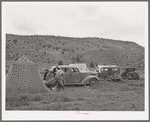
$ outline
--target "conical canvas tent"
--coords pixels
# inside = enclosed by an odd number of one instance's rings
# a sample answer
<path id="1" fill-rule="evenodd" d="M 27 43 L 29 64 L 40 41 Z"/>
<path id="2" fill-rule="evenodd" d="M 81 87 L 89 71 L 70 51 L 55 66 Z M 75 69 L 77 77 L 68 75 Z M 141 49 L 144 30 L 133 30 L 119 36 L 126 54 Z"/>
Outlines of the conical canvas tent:
<path id="1" fill-rule="evenodd" d="M 69 66 L 73 66 L 79 68 L 80 71 L 90 71 L 85 63 L 81 63 L 77 64 L 69 64 Z"/>
<path id="2" fill-rule="evenodd" d="M 30 61 L 28 56 L 23 56 L 17 61 L 12 63 L 11 69 L 8 73 L 8 77 L 6 79 L 6 90 L 7 94 L 9 92 L 17 94 L 20 93 L 33 93 L 46 92 L 50 91 L 45 85 L 41 79 L 39 75 L 39 71 L 37 65 L 34 63 Z"/>

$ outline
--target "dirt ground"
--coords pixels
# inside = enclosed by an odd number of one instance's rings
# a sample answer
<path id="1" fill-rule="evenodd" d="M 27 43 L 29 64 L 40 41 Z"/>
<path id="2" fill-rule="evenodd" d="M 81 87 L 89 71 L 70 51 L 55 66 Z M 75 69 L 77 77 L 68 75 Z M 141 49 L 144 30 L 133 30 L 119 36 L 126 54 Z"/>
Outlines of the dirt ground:
<path id="1" fill-rule="evenodd" d="M 141 79 L 137 81 L 129 81 L 111 82 L 107 82 L 101 81 L 92 87 L 76 86 L 67 86 L 64 91 L 55 91 L 47 93 L 42 93 L 31 95 L 24 94 L 17 96 L 7 95 L 6 98 L 6 110 L 40 110 L 61 111 L 73 111 L 77 110 L 86 111 L 144 111 L 144 79 Z"/>

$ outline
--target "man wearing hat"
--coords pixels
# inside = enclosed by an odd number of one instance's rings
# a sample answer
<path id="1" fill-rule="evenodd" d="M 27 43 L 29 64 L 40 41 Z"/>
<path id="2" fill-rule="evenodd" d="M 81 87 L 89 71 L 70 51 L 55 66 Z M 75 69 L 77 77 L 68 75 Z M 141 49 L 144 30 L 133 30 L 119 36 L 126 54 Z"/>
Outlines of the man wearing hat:
<path id="1" fill-rule="evenodd" d="M 54 68 L 52 72 L 53 72 L 55 78 L 55 76 L 57 71 L 61 69 L 57 66 L 59 65 L 57 63 L 55 68 Z"/>
<path id="2" fill-rule="evenodd" d="M 56 81 L 56 85 L 58 89 L 61 89 L 61 87 L 64 91 L 64 82 L 63 84 L 64 78 L 64 72 L 61 70 L 60 69 L 57 64 L 56 66 L 53 70 L 54 78 Z"/>

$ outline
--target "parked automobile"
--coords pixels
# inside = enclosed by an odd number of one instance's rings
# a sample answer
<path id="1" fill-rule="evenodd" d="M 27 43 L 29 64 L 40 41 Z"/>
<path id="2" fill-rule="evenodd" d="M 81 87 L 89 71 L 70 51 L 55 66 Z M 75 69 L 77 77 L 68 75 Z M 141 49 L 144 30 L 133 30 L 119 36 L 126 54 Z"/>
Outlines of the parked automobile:
<path id="1" fill-rule="evenodd" d="M 135 80 L 139 80 L 140 77 L 136 71 L 136 69 L 134 68 L 129 67 L 131 68 L 127 67 L 124 67 L 126 68 L 123 68 L 123 72 L 121 73 L 121 77 L 122 79 Z"/>
<path id="2" fill-rule="evenodd" d="M 95 73 L 96 73 L 100 80 L 101 79 L 107 81 L 119 81 L 120 79 L 120 68 L 118 66 L 114 65 L 98 65 L 98 68 L 97 66 L 94 72 Z"/>
<path id="3" fill-rule="evenodd" d="M 99 81 L 99 79 L 96 75 L 92 75 L 92 72 L 90 71 L 82 72 L 76 67 L 71 66 L 67 65 L 59 65 L 59 68 L 64 71 L 64 80 L 65 78 L 64 83 L 64 85 L 88 85 L 92 86 Z M 51 78 L 46 84 L 53 82 L 54 78 Z M 51 70 L 55 67 L 53 66 Z"/>

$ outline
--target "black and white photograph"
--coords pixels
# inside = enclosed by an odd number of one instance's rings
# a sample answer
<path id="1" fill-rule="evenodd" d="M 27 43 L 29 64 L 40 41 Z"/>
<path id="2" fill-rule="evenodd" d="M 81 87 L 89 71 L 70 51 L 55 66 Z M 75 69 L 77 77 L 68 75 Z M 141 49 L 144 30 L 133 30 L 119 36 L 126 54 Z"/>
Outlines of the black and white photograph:
<path id="1" fill-rule="evenodd" d="M 1 11 L 2 19 L 2 75 L 2 120 L 88 120 L 148 120 L 149 110 L 149 89 L 148 54 L 148 1 L 120 1 L 102 1 L 93 2 L 87 1 L 70 2 L 30 1 L 4 1 L 1 3 L 2 13 Z"/>

